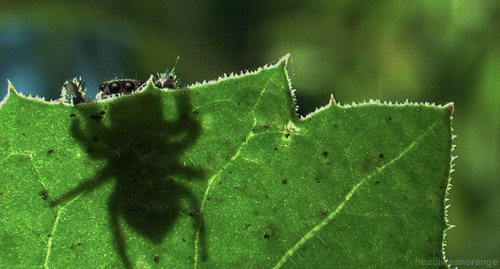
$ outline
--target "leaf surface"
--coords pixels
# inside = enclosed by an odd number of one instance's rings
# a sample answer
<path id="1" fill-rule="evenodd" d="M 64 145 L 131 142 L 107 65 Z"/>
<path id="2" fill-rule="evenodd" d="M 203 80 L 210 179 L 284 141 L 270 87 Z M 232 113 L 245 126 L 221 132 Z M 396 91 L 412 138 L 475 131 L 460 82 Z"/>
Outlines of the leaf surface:
<path id="1" fill-rule="evenodd" d="M 48 103 L 19 95 L 11 86 L 9 95 L 0 109 L 0 219 L 0 261 L 7 266 L 62 268 L 116 267 L 223 268 L 235 267 L 246 268 L 340 268 L 418 267 L 428 260 L 443 262 L 443 235 L 448 227 L 445 215 L 445 198 L 449 184 L 452 146 L 451 123 L 452 105 L 436 106 L 421 104 L 383 104 L 376 102 L 341 107 L 332 100 L 330 104 L 305 118 L 298 119 L 284 59 L 277 64 L 254 72 L 180 90 L 161 91 L 151 84 L 143 91 L 106 101 L 73 106 L 62 103 Z"/>

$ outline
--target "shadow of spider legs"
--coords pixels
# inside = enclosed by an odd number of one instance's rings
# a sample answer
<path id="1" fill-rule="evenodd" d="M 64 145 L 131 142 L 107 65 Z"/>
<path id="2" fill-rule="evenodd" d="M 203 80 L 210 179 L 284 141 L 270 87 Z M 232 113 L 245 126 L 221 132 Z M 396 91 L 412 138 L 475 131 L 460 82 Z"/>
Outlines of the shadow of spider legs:
<path id="1" fill-rule="evenodd" d="M 177 182 L 172 178 L 161 180 L 153 178 L 140 178 L 138 179 L 118 179 L 114 189 L 108 200 L 109 222 L 113 233 L 115 245 L 124 265 L 128 268 L 132 268 L 132 264 L 127 252 L 127 245 L 122 229 L 122 219 L 135 231 L 155 244 L 161 244 L 166 235 L 174 225 L 181 212 L 194 218 L 193 227 L 194 231 L 200 230 L 200 247 L 203 260 L 207 260 L 206 243 L 203 217 L 199 211 L 200 205 L 190 189 Z M 88 180 L 66 193 L 61 197 L 51 202 L 51 207 L 62 205 L 80 195 L 84 195 L 98 188 L 113 178 L 105 175 L 111 174 L 104 168 L 94 179 Z M 190 212 L 182 206 L 181 200 L 188 200 Z"/>
<path id="2" fill-rule="evenodd" d="M 87 180 L 52 202 L 52 206 L 57 206 L 99 187 L 111 180 L 115 180 L 115 187 L 108 200 L 109 217 L 119 255 L 127 267 L 131 267 L 131 260 L 127 253 L 126 242 L 121 227 L 121 220 L 125 221 L 134 231 L 155 244 L 160 244 L 174 225 L 180 213 L 184 212 L 194 218 L 193 226 L 195 231 L 200 230 L 200 247 L 203 260 L 207 257 L 203 218 L 200 212 L 200 205 L 193 192 L 172 177 L 177 176 L 186 180 L 205 179 L 203 170 L 184 165 L 180 160 L 186 149 L 194 144 L 201 131 L 201 126 L 192 113 L 189 91 L 183 91 L 174 96 L 178 116 L 176 120 L 165 120 L 160 94 L 153 92 L 140 94 L 131 98 L 116 100 L 108 111 L 101 110 L 99 103 L 78 107 L 79 117 L 74 118 L 71 128 L 73 135 L 86 150 L 90 158 L 107 160 L 107 164 L 97 173 L 94 179 Z M 183 204 L 186 200 L 191 212 L 186 213 Z M 82 129 L 81 119 L 86 125 Z"/>

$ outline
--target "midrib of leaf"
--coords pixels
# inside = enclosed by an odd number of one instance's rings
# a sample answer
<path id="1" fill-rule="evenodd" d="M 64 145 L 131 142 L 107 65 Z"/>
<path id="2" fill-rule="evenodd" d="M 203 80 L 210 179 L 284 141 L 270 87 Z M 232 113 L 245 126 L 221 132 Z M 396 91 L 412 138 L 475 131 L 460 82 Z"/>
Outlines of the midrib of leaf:
<path id="1" fill-rule="evenodd" d="M 299 241 L 289 249 L 273 268 L 281 268 L 297 250 L 301 247 L 310 239 L 317 235 L 319 236 L 319 231 L 328 224 L 338 215 L 345 205 L 363 184 L 374 176 L 382 171 L 386 168 L 390 166 L 404 156 L 411 150 L 433 129 L 434 129 L 439 121 L 438 119 L 423 133 L 419 136 L 407 147 L 396 157 L 382 166 L 378 168 L 363 178 L 355 185 L 351 189 L 342 202 L 324 219 L 303 236 Z"/>
<path id="2" fill-rule="evenodd" d="M 255 110 L 261 99 L 269 84 L 268 80 L 264 86 L 263 86 L 259 96 L 251 110 L 254 122 L 250 128 L 248 134 L 238 147 L 235 154 L 231 158 L 231 159 L 208 180 L 208 184 L 203 197 L 200 207 L 200 212 L 203 212 L 204 205 L 206 204 L 207 198 L 213 184 L 212 184 L 219 175 L 223 171 L 235 160 L 239 157 L 241 151 L 244 147 L 255 134 L 252 130 L 257 124 L 257 119 L 255 116 Z M 199 236 L 200 230 L 196 231 L 195 239 L 194 268 L 197 268 L 198 264 L 198 256 L 199 248 L 198 250 L 199 240 Z"/>

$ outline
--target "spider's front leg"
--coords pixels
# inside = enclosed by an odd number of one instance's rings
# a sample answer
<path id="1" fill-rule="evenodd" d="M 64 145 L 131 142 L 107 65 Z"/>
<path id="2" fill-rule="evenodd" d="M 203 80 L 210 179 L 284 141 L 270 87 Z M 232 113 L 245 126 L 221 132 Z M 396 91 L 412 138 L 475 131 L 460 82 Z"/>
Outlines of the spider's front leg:
<path id="1" fill-rule="evenodd" d="M 84 81 L 80 78 L 82 77 L 76 77 L 71 80 L 66 81 L 63 85 L 62 95 L 66 98 L 66 94 L 67 95 L 71 96 L 71 100 L 74 106 L 82 103 L 85 103 L 85 99 L 84 97 L 85 93 L 84 88 Z"/>

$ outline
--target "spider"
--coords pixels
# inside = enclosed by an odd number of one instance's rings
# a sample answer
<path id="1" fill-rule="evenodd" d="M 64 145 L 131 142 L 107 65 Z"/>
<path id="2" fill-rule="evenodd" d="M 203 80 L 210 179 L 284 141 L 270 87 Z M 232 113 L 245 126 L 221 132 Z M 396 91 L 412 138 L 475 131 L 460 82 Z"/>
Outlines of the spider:
<path id="1" fill-rule="evenodd" d="M 157 74 L 158 78 L 154 79 L 155 84 L 158 88 L 162 88 L 166 89 L 171 88 L 169 89 L 174 89 L 178 88 L 177 82 L 176 80 L 176 76 L 174 72 L 167 72 L 169 71 L 166 72 Z"/>
<path id="2" fill-rule="evenodd" d="M 138 80 L 126 79 L 117 79 L 115 80 L 108 81 L 100 84 L 99 89 L 98 95 L 100 95 L 103 99 L 107 97 L 108 96 L 115 94 L 128 94 L 133 92 L 139 89 L 143 84 L 143 82 Z"/>
<path id="3" fill-rule="evenodd" d="M 203 260 L 207 257 L 203 219 L 198 200 L 190 189 L 182 184 L 182 180 L 202 180 L 206 177 L 203 170 L 194 168 L 192 164 L 186 166 L 179 159 L 185 150 L 195 143 L 201 131 L 201 124 L 194 118 L 188 89 L 183 89 L 175 94 L 177 120 L 166 120 L 163 114 L 161 97 L 156 91 L 135 96 L 133 103 L 128 99 L 117 99 L 102 110 L 98 102 L 76 107 L 80 115 L 73 118 L 71 129 L 72 134 L 86 150 L 90 158 L 107 160 L 107 164 L 91 178 L 65 193 L 51 202 L 52 207 L 63 205 L 82 194 L 86 194 L 110 181 L 115 180 L 115 186 L 108 200 L 109 221 L 114 237 L 115 246 L 126 268 L 132 268 L 132 263 L 127 253 L 126 240 L 121 227 L 123 221 L 138 234 L 156 244 L 160 244 L 173 226 L 182 212 L 193 218 L 193 228 L 200 231 L 200 247 Z M 73 80 L 64 84 L 72 92 L 74 105 L 80 104 L 83 98 L 78 98 L 79 94 L 72 89 L 81 85 Z M 92 120 L 92 115 L 100 115 L 107 119 L 98 121 Z M 128 80 L 121 80 L 117 83 L 124 87 Z M 158 79 L 165 85 L 169 80 L 169 75 L 166 80 Z M 112 83 L 108 82 L 105 88 L 110 88 Z M 86 199 L 83 195 L 80 199 Z"/>
<path id="4" fill-rule="evenodd" d="M 120 94 L 128 94 L 142 89 L 144 85 L 143 81 L 131 79 L 116 79 L 114 80 L 106 81 L 100 84 L 97 96 L 98 99 L 106 99 L 110 96 Z M 62 96 L 71 100 L 72 104 L 77 105 L 86 102 L 84 97 L 85 95 L 84 84 L 85 84 L 81 77 L 76 77 L 71 80 L 66 81 L 63 85 Z M 156 87 L 166 89 L 178 89 L 175 72 L 166 72 L 157 74 L 157 78 L 153 78 L 153 82 Z"/>
<path id="5" fill-rule="evenodd" d="M 81 77 L 76 77 L 71 80 L 66 81 L 63 85 L 62 94 L 62 96 L 66 98 L 68 95 L 72 97 L 71 100 L 74 105 L 80 104 L 81 103 L 85 103 L 84 92 L 84 81 L 82 81 Z"/>

